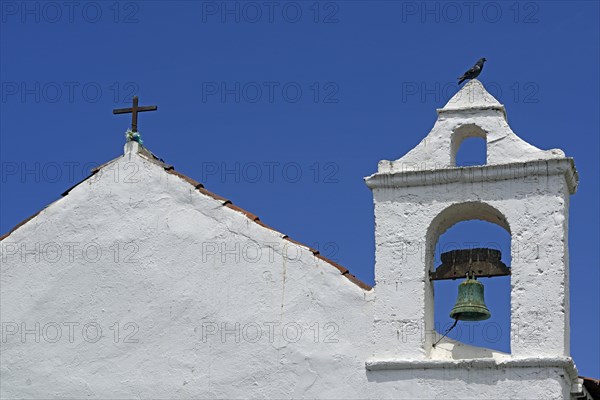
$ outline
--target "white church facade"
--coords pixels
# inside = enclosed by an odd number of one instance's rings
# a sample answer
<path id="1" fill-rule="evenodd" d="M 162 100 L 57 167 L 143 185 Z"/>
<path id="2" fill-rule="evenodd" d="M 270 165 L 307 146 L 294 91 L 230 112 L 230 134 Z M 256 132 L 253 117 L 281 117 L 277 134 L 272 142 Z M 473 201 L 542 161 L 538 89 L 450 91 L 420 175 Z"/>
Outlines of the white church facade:
<path id="1" fill-rule="evenodd" d="M 375 287 L 364 284 L 341 266 L 261 222 L 258 217 L 205 189 L 203 185 L 175 171 L 136 141 L 127 141 L 123 155 L 95 169 L 90 177 L 67 191 L 63 197 L 1 237 L 1 312 L 0 397 L 5 398 L 197 399 L 202 398 L 578 399 L 600 398 L 580 376 L 570 355 L 568 220 L 570 195 L 575 193 L 579 179 L 573 160 L 559 150 L 541 150 L 519 139 L 507 124 L 505 107 L 490 95 L 479 81 L 471 80 L 440 110 L 434 127 L 418 146 L 396 161 L 380 161 L 377 172 L 364 179 L 374 196 L 375 222 Z M 513 258 L 511 265 L 511 354 L 467 345 L 443 337 L 434 330 L 433 250 L 441 234 L 457 223 L 477 218 L 502 227 L 520 241 L 551 243 L 534 258 Z M 487 161 L 484 166 L 456 167 L 456 153 L 464 139 L 475 136 L 487 140 Z M 424 243 L 426 254 L 402 252 L 402 247 Z"/>

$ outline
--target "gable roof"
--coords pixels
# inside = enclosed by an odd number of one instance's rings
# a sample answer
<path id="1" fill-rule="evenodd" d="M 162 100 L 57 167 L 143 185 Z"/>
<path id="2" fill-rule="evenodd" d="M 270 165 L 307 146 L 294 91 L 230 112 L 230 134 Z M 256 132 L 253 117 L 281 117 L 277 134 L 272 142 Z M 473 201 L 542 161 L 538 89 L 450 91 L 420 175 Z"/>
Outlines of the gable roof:
<path id="1" fill-rule="evenodd" d="M 238 212 L 242 214 L 255 223 L 265 228 L 273 231 L 281 235 L 283 239 L 302 247 L 306 248 L 316 257 L 339 270 L 340 274 L 364 290 L 370 291 L 373 288 L 360 280 L 347 269 L 341 265 L 321 255 L 319 251 L 309 246 L 297 241 L 269 226 L 263 223 L 258 216 L 244 209 L 233 204 L 230 200 L 216 194 L 206 189 L 203 184 L 175 170 L 173 166 L 166 163 L 143 146 L 131 141 L 138 146 L 137 154 L 147 160 L 162 167 L 165 172 L 178 177 L 192 185 L 197 191 L 203 195 L 208 196 L 220 202 L 223 206 Z M 88 177 L 77 183 L 61 194 L 62 197 L 67 196 L 71 190 L 88 180 L 103 168 L 123 157 L 121 156 L 112 160 L 93 169 Z M 0 241 L 5 239 L 22 226 L 33 219 L 52 204 L 51 204 L 15 225 L 10 231 L 0 237 Z"/>

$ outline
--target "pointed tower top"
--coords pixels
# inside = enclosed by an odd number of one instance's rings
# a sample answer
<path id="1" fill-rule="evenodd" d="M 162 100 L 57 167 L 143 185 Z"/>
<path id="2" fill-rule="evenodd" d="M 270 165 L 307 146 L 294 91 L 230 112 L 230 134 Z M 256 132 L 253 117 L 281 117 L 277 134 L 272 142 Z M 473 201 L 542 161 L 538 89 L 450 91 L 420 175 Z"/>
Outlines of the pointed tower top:
<path id="1" fill-rule="evenodd" d="M 542 150 L 524 141 L 513 132 L 508 124 L 505 109 L 483 86 L 480 81 L 472 79 L 442 108 L 437 110 L 438 118 L 429 134 L 415 147 L 399 159 L 392 161 L 380 160 L 377 173 L 367 178 L 367 184 L 374 188 L 382 182 L 389 182 L 382 175 L 413 176 L 416 171 L 437 171 L 449 168 L 465 167 L 456 164 L 456 157 L 463 140 L 472 137 L 483 138 L 486 142 L 486 159 L 483 164 L 471 167 L 484 169 L 493 166 L 518 164 L 520 169 L 523 163 L 562 159 L 559 163 L 567 164 L 569 188 L 573 194 L 577 185 L 577 175 L 572 159 L 566 159 L 563 151 L 559 149 Z M 409 181 L 400 177 L 399 182 L 393 181 L 393 185 L 411 185 Z M 546 165 L 545 161 L 539 165 Z"/>
<path id="2" fill-rule="evenodd" d="M 472 79 L 459 90 L 448 102 L 443 108 L 437 110 L 438 114 L 449 112 L 461 111 L 480 110 L 484 110 L 489 109 L 502 111 L 506 118 L 506 114 L 504 106 L 487 91 L 481 82 L 475 79 Z"/>

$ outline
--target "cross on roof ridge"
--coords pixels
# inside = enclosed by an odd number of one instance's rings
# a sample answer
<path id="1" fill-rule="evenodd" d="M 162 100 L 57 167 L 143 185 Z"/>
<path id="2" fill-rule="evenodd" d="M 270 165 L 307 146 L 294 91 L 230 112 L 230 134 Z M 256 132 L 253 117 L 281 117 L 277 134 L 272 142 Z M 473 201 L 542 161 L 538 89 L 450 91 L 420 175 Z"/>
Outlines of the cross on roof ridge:
<path id="1" fill-rule="evenodd" d="M 113 114 L 117 114 L 132 113 L 132 123 L 131 130 L 134 132 L 138 132 L 137 125 L 137 114 L 140 112 L 153 111 L 157 111 L 157 106 L 145 106 L 139 107 L 138 104 L 139 101 L 138 96 L 134 96 L 132 103 L 133 103 L 131 108 L 127 108 L 115 109 L 113 110 Z"/>

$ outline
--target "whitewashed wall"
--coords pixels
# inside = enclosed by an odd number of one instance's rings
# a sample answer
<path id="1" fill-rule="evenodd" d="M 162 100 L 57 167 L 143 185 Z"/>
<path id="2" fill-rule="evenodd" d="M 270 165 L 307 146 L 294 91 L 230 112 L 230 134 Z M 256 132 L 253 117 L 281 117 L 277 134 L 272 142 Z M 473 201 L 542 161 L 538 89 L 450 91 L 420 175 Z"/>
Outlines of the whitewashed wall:
<path id="1" fill-rule="evenodd" d="M 339 269 L 315 256 L 312 252 L 204 193 L 129 143 L 125 155 L 104 166 L 100 171 L 1 241 L 1 314 L 2 326 L 0 395 L 4 398 L 433 398 L 480 399 L 515 398 L 568 399 L 576 372 L 568 355 L 568 310 L 566 230 L 569 184 L 563 175 L 569 161 L 557 160 L 556 173 L 539 175 L 534 186 L 521 181 L 459 182 L 440 185 L 400 185 L 395 179 L 413 179 L 380 166 L 380 172 L 367 180 L 375 193 L 377 256 L 375 289 L 366 290 L 345 277 Z M 544 343 L 534 346 L 513 342 L 513 356 L 464 348 L 449 341 L 432 352 L 429 335 L 400 326 L 405 322 L 428 328 L 432 317 L 432 293 L 425 275 L 428 262 L 399 255 L 397 245 L 406 240 L 433 240 L 440 232 L 430 231 L 431 221 L 453 203 L 476 200 L 490 204 L 504 215 L 513 235 L 552 241 L 552 249 L 536 261 L 513 266 L 513 287 L 527 289 L 512 294 L 513 320 L 543 328 Z M 544 312 L 532 319 L 533 298 Z M 456 220 L 456 213 L 451 210 L 444 221 Z"/>

